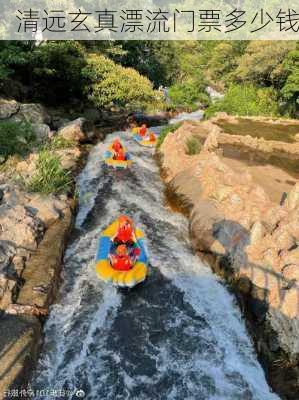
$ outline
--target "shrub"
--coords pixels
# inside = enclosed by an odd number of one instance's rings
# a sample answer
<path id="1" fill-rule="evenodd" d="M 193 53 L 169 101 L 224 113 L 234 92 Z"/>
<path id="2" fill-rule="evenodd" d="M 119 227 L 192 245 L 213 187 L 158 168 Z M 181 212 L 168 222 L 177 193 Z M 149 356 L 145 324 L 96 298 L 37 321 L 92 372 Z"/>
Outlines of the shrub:
<path id="1" fill-rule="evenodd" d="M 194 136 L 193 136 L 186 140 L 186 154 L 191 155 L 195 155 L 199 153 L 200 153 L 202 145 L 198 137 Z"/>
<path id="2" fill-rule="evenodd" d="M 60 162 L 60 158 L 53 154 L 47 150 L 42 150 L 39 155 L 36 165 L 36 172 L 26 184 L 28 190 L 34 192 L 38 192 L 46 194 L 55 193 L 57 194 L 69 191 L 71 187 L 72 181 L 71 172 L 63 169 Z"/>
<path id="3" fill-rule="evenodd" d="M 0 156 L 5 158 L 11 155 L 15 154 L 24 155 L 29 152 L 33 145 L 36 144 L 36 137 L 29 122 L 25 122 L 5 121 L 0 121 Z"/>
<path id="4" fill-rule="evenodd" d="M 87 66 L 81 71 L 86 82 L 85 89 L 89 99 L 96 107 L 105 107 L 113 105 L 134 109 L 145 109 L 150 105 L 160 100 L 161 95 L 154 91 L 151 82 L 146 78 L 142 76 L 135 70 L 131 68 L 125 68 L 115 63 L 102 55 L 90 54 L 87 59 Z"/>
<path id="5" fill-rule="evenodd" d="M 205 112 L 205 118 L 208 118 L 212 116 L 217 112 L 225 112 L 229 114 L 244 116 L 254 116 L 258 115 L 267 116 L 278 116 L 279 112 L 277 100 L 277 94 L 275 90 L 271 88 L 258 88 L 253 85 L 238 85 L 231 85 L 223 99 L 217 101 L 209 107 Z"/>
<path id="6" fill-rule="evenodd" d="M 167 135 L 171 132 L 173 132 L 177 130 L 182 124 L 182 122 L 174 124 L 171 125 L 168 125 L 163 128 L 162 128 L 157 140 L 157 148 L 159 148 L 162 144 Z"/>
<path id="7" fill-rule="evenodd" d="M 169 96 L 172 103 L 176 106 L 181 106 L 193 110 L 198 109 L 199 103 L 205 106 L 209 105 L 209 96 L 204 92 L 202 87 L 192 80 L 185 82 L 174 85 L 169 89 Z"/>

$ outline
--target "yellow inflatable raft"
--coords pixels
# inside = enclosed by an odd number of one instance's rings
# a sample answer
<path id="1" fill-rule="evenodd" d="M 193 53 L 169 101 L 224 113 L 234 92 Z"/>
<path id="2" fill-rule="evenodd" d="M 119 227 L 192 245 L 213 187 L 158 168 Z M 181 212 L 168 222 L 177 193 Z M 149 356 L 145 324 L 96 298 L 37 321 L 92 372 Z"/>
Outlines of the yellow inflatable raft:
<path id="1" fill-rule="evenodd" d="M 149 140 L 149 138 L 147 137 L 143 137 L 138 134 L 134 134 L 133 137 L 134 140 L 139 144 L 143 146 L 150 147 L 155 147 L 157 142 L 157 137 L 155 134 L 155 140 Z"/>
<path id="2" fill-rule="evenodd" d="M 130 155 L 127 150 L 125 146 L 123 146 L 124 151 L 126 159 L 127 160 L 117 160 L 113 159 L 113 156 L 114 152 L 112 148 L 112 143 L 108 148 L 108 149 L 104 154 L 104 160 L 105 164 L 114 168 L 127 168 L 131 166 L 132 164 L 131 156 Z"/>
<path id="3" fill-rule="evenodd" d="M 128 271 L 123 271 L 115 270 L 111 265 L 109 258 L 109 256 L 113 243 L 112 239 L 117 232 L 118 226 L 118 221 L 116 220 L 101 233 L 96 258 L 96 273 L 100 279 L 106 282 L 112 282 L 114 286 L 131 288 L 145 280 L 148 273 L 148 257 L 146 247 L 144 241 L 144 234 L 140 229 L 136 228 L 135 231 L 135 236 L 137 241 L 136 245 L 140 250 L 140 254 L 132 269 Z"/>

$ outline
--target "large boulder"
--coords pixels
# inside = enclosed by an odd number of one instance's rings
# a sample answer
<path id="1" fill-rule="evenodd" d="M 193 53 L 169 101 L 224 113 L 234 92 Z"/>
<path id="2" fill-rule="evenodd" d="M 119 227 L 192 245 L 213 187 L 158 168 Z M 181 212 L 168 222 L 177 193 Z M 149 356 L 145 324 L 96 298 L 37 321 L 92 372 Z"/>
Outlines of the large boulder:
<path id="1" fill-rule="evenodd" d="M 58 130 L 57 134 L 67 140 L 78 142 L 85 142 L 92 139 L 94 137 L 94 133 L 91 124 L 86 119 L 82 117 L 68 123 L 60 129 Z"/>
<path id="2" fill-rule="evenodd" d="M 34 133 L 35 133 L 37 141 L 41 143 L 45 141 L 50 138 L 51 134 L 51 131 L 48 125 L 45 124 L 35 123 L 31 125 Z"/>
<path id="3" fill-rule="evenodd" d="M 20 107 L 18 103 L 14 100 L 9 100 L 0 98 L 0 120 L 7 119 L 8 119 L 13 115 L 17 113 Z"/>
<path id="4" fill-rule="evenodd" d="M 26 121 L 33 124 L 48 124 L 52 121 L 50 117 L 47 113 L 44 107 L 40 104 L 33 103 L 31 104 L 21 104 L 20 103 L 18 112 L 12 118 L 13 120 L 18 121 Z"/>

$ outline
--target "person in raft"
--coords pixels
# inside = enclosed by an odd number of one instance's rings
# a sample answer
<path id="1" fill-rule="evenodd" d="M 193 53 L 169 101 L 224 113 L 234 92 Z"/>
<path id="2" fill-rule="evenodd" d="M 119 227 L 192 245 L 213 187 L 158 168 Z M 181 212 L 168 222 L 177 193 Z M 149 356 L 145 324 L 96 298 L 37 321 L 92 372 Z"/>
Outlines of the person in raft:
<path id="1" fill-rule="evenodd" d="M 140 250 L 137 246 L 137 241 L 135 236 L 134 231 L 133 221 L 128 217 L 122 214 L 118 219 L 118 228 L 116 233 L 114 237 L 112 238 L 114 251 L 113 250 L 110 258 L 112 266 L 116 269 L 121 270 L 128 270 L 133 267 L 140 254 Z"/>
<path id="2" fill-rule="evenodd" d="M 124 150 L 122 145 L 119 139 L 117 137 L 113 142 L 112 147 L 114 154 L 113 153 L 113 158 L 114 160 L 125 161 L 126 159 Z"/>
<path id="3" fill-rule="evenodd" d="M 122 245 L 118 245 L 116 249 L 115 254 L 111 254 L 110 257 L 111 263 L 114 269 L 121 271 L 127 271 L 131 269 L 133 265 L 128 249 L 125 244 L 120 244 Z"/>
<path id="4" fill-rule="evenodd" d="M 154 142 L 156 139 L 156 137 L 154 133 L 152 132 L 150 132 L 149 137 L 149 141 Z"/>
<path id="5" fill-rule="evenodd" d="M 145 136 L 147 133 L 147 128 L 146 124 L 143 124 L 139 129 L 139 134 L 141 137 L 145 137 Z"/>

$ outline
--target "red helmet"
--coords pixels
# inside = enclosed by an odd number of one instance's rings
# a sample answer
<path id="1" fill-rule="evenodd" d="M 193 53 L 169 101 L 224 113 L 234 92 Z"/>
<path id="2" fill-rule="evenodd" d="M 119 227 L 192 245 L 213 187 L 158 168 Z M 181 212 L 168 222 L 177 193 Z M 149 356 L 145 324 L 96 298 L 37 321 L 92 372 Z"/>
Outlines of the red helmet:
<path id="1" fill-rule="evenodd" d="M 132 240 L 133 232 L 134 232 L 132 220 L 128 217 L 124 215 L 121 215 L 118 219 L 119 224 L 117 236 L 117 239 L 125 243 L 126 242 L 130 240 Z"/>
<path id="2" fill-rule="evenodd" d="M 119 151 L 122 147 L 120 140 L 117 137 L 113 142 L 112 147 L 114 151 Z"/>

